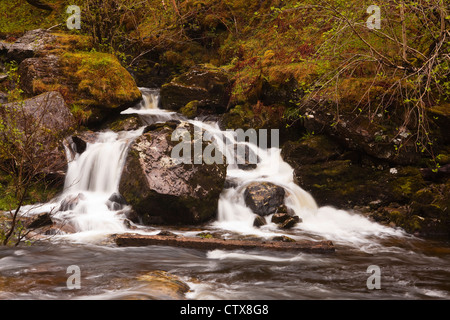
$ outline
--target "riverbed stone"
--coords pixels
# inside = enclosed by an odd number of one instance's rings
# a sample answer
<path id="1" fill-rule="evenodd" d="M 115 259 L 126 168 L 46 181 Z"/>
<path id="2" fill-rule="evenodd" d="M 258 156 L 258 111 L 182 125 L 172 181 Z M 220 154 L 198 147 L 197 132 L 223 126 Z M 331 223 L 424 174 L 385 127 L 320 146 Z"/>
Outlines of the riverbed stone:
<path id="1" fill-rule="evenodd" d="M 259 215 L 257 215 L 254 220 L 253 225 L 255 227 L 260 227 L 267 224 L 267 223 L 264 217 L 263 217 Z"/>

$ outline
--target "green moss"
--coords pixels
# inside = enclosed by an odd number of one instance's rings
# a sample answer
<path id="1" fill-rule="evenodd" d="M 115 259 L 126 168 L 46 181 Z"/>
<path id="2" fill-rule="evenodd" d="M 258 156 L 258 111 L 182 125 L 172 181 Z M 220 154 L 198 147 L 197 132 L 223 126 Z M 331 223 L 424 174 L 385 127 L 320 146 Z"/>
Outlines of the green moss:
<path id="1" fill-rule="evenodd" d="M 197 115 L 198 108 L 199 104 L 199 101 L 195 100 L 190 102 L 180 109 L 180 112 L 187 117 L 191 119 L 196 117 Z"/>
<path id="2" fill-rule="evenodd" d="M 425 188 L 417 191 L 412 198 L 415 201 L 422 204 L 428 204 L 432 203 L 434 199 L 434 195 L 432 191 L 430 189 L 426 188 Z"/>
<path id="3" fill-rule="evenodd" d="M 45 10 L 40 10 L 32 6 L 24 0 L 2 0 L 0 3 L 0 34 L 2 33 L 11 35 L 14 34 L 18 34 L 30 30 L 41 28 L 48 28 L 64 22 L 68 16 L 65 12 L 66 5 L 74 4 L 73 1 L 63 0 L 45 0 L 45 3 L 52 5 L 54 10 L 50 12 Z"/>
<path id="4" fill-rule="evenodd" d="M 202 232 L 197 234 L 196 235 L 196 236 L 204 239 L 211 239 L 215 237 L 210 233 L 208 232 Z"/>
<path id="5" fill-rule="evenodd" d="M 237 105 L 231 110 L 222 117 L 222 123 L 226 129 L 233 129 L 244 128 L 242 129 L 250 128 L 252 125 L 254 114 L 252 110 L 249 105 Z"/>
<path id="6" fill-rule="evenodd" d="M 416 192 L 424 187 L 425 183 L 418 169 L 411 167 L 403 168 L 399 171 L 398 175 L 405 175 L 399 177 L 391 182 L 390 186 L 395 194 L 399 197 L 411 198 Z"/>
<path id="7" fill-rule="evenodd" d="M 116 108 L 126 102 L 139 99 L 141 95 L 133 78 L 126 69 L 123 68 L 117 58 L 112 54 L 97 52 L 66 52 L 62 57 L 62 63 L 64 67 L 65 76 L 76 80 L 78 84 L 75 104 L 86 104 L 87 100 L 93 104 L 102 106 L 108 108 Z"/>
<path id="8" fill-rule="evenodd" d="M 25 196 L 23 205 L 33 204 L 38 203 L 43 203 L 47 202 L 56 196 L 58 192 L 60 192 L 62 187 L 60 184 L 56 184 L 48 182 L 43 180 L 31 184 Z M 0 185 L 0 211 L 8 211 L 16 209 L 19 203 L 14 191 L 12 178 L 4 176 Z"/>

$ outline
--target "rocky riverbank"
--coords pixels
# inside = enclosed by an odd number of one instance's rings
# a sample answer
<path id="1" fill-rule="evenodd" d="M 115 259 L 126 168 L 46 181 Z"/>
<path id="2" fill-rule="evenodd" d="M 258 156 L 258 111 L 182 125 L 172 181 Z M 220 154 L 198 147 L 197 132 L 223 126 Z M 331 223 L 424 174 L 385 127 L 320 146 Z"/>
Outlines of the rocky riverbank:
<path id="1" fill-rule="evenodd" d="M 297 184 L 312 195 L 320 206 L 331 206 L 355 211 L 383 224 L 402 228 L 410 233 L 425 237 L 448 238 L 450 233 L 450 167 L 450 150 L 448 144 L 449 105 L 444 102 L 426 111 L 432 121 L 429 132 L 434 149 L 434 157 L 425 156 L 418 145 L 412 127 L 404 126 L 403 112 L 397 108 L 377 113 L 356 111 L 361 92 L 371 84 L 362 77 L 345 79 L 348 90 L 341 92 L 339 109 L 326 92 L 319 98 L 296 108 L 296 117 L 287 116 L 300 95 L 301 82 L 287 77 L 275 77 L 277 62 L 269 51 L 261 61 L 251 61 L 242 56 L 243 65 L 215 66 L 205 63 L 186 66 L 178 70 L 168 60 L 169 50 L 160 56 L 158 63 L 150 63 L 150 58 L 143 58 L 140 63 L 152 65 L 147 71 L 134 72 L 124 67 L 114 54 L 94 51 L 87 36 L 40 30 L 31 30 L 16 38 L 4 36 L 0 43 L 0 83 L 1 113 L 22 102 L 26 111 L 38 116 L 42 99 L 49 100 L 53 122 L 44 122 L 40 142 L 45 145 L 57 130 L 70 137 L 77 150 L 72 152 L 82 154 L 82 145 L 88 143 L 79 137 L 97 130 L 134 130 L 143 125 L 139 117 L 119 115 L 121 111 L 133 106 L 142 99 L 139 87 L 159 85 L 161 89 L 161 108 L 178 112 L 190 120 L 197 117 L 217 120 L 223 129 L 279 129 L 283 159 L 293 168 Z M 173 165 L 168 158 L 174 144 L 167 139 L 181 123 L 169 123 L 159 126 L 151 126 L 131 145 L 120 186 L 120 191 L 127 204 L 131 205 L 141 224 L 201 224 L 215 219 L 218 198 L 225 185 L 226 165 Z M 279 192 L 270 193 L 260 188 L 246 204 L 259 215 L 273 214 L 284 204 Z M 60 148 L 46 154 L 53 166 L 44 167 L 39 174 L 62 177 L 61 158 L 64 154 L 62 138 Z M 250 74 L 247 67 L 260 68 L 260 78 L 251 77 L 250 87 L 245 88 L 244 82 Z M 373 84 L 373 96 L 384 91 L 391 83 Z M 2 174 L 2 188 L 7 189 L 7 174 Z M 165 77 L 151 78 L 157 68 Z M 12 60 L 17 64 L 15 69 L 10 68 Z M 37 201 L 30 195 L 26 202 Z"/>

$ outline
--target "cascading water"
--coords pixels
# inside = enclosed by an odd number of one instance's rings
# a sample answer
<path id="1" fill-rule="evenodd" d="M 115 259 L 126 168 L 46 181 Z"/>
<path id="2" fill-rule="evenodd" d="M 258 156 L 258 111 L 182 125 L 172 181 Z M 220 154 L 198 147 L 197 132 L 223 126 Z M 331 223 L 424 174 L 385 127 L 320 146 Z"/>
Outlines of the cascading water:
<path id="1" fill-rule="evenodd" d="M 296 238 L 313 238 L 322 237 L 326 239 L 352 244 L 366 243 L 366 239 L 373 237 L 402 236 L 401 231 L 379 225 L 361 216 L 329 207 L 318 207 L 313 197 L 293 181 L 293 169 L 282 159 L 279 148 L 262 148 L 249 142 L 239 140 L 234 131 L 222 131 L 217 123 L 197 120 L 189 120 L 177 113 L 159 109 L 159 91 L 154 89 L 140 88 L 144 99 L 136 107 L 125 110 L 121 114 L 138 114 L 145 124 L 175 120 L 187 121 L 209 133 L 211 140 L 226 157 L 227 165 L 227 179 L 233 187 L 223 190 L 219 200 L 217 220 L 212 223 L 210 227 L 241 233 L 269 237 L 280 233 L 276 226 L 270 223 L 271 216 L 266 217 L 267 225 L 259 228 L 253 226 L 255 215 L 244 203 L 244 192 L 247 185 L 253 182 L 270 182 L 284 188 L 286 192 L 285 205 L 302 219 L 302 223 L 292 229 Z M 119 213 L 123 206 L 111 206 L 110 196 L 118 193 L 118 186 L 128 147 L 132 141 L 142 134 L 144 127 L 138 130 L 115 133 L 110 131 L 99 132 L 95 142 L 87 144 L 86 150 L 70 159 L 63 193 L 51 204 L 54 218 L 67 222 L 75 228 L 76 234 L 70 236 L 76 239 L 97 239 L 107 234 L 125 232 L 124 216 Z M 238 144 L 243 145 L 260 160 L 254 169 L 242 169 L 236 162 L 236 148 Z"/>
<path id="2" fill-rule="evenodd" d="M 88 143 L 85 151 L 80 154 L 76 154 L 73 160 L 69 162 L 63 194 L 59 198 L 59 211 L 55 214 L 55 218 L 66 219 L 75 229 L 80 237 L 80 232 L 86 237 L 97 236 L 101 237 L 106 233 L 125 231 L 124 218 L 116 212 L 124 208 L 118 204 L 113 204 L 111 197 L 118 194 L 118 187 L 129 144 L 142 133 L 142 129 L 133 131 L 117 133 L 107 131 L 99 133 L 95 143 Z"/>
<path id="3" fill-rule="evenodd" d="M 233 187 L 223 190 L 219 200 L 217 220 L 211 224 L 211 227 L 241 233 L 258 235 L 264 237 L 268 237 L 281 233 L 274 224 L 269 223 L 271 216 L 266 217 L 268 225 L 257 229 L 253 225 L 255 215 L 244 203 L 244 192 L 247 185 L 253 182 L 271 182 L 284 188 L 286 193 L 285 205 L 304 221 L 293 229 L 297 238 L 315 238 L 320 237 L 349 244 L 359 245 L 366 243 L 373 242 L 373 237 L 404 236 L 401 231 L 386 227 L 370 221 L 364 217 L 341 210 L 329 207 L 318 207 L 313 197 L 294 182 L 293 169 L 281 158 L 281 150 L 276 147 L 271 148 L 261 147 L 246 141 L 239 140 L 234 131 L 222 131 L 216 122 L 210 122 L 197 120 L 189 120 L 174 112 L 158 109 L 158 103 L 159 99 L 157 90 L 141 89 L 143 94 L 151 97 L 144 98 L 144 102 L 136 108 L 127 110 L 122 113 L 138 113 L 146 124 L 170 120 L 177 120 L 188 121 L 197 127 L 209 133 L 210 139 L 225 156 L 228 165 L 227 170 L 227 179 Z M 236 162 L 236 148 L 237 144 L 242 144 L 255 154 L 259 161 L 254 169 L 242 169 Z"/>
<path id="4" fill-rule="evenodd" d="M 179 114 L 158 109 L 158 91 L 141 88 L 144 100 L 137 106 L 122 113 L 138 114 L 146 124 L 176 119 L 190 122 L 208 132 L 227 158 L 227 186 L 220 196 L 217 220 L 206 226 L 207 230 L 219 230 L 225 238 L 228 232 L 269 237 L 282 233 L 297 239 L 330 239 L 338 247 L 334 255 L 271 252 L 269 256 L 265 251 L 215 250 L 206 252 L 198 250 L 159 246 L 136 248 L 125 248 L 96 245 L 110 233 L 129 232 L 121 209 L 127 210 L 126 206 L 111 202 L 111 196 L 117 193 L 118 185 L 129 145 L 142 133 L 144 128 L 126 132 L 98 132 L 93 143 L 87 143 L 85 152 L 70 154 L 64 192 L 51 203 L 25 208 L 28 213 L 52 212 L 53 218 L 72 227 L 76 233 L 56 236 L 82 243 L 65 242 L 51 246 L 34 246 L 0 251 L 0 281 L 6 275 L 13 285 L 0 287 L 0 298 L 46 298 L 116 299 L 142 297 L 153 299 L 160 297 L 134 278 L 151 270 L 168 270 L 188 282 L 192 290 L 185 297 L 189 299 L 354 299 L 393 298 L 398 299 L 449 298 L 448 278 L 450 274 L 448 248 L 405 235 L 401 231 L 374 223 L 360 215 L 329 207 L 318 207 L 313 198 L 293 181 L 293 168 L 282 160 L 279 148 L 261 148 L 251 143 L 244 144 L 259 156 L 257 167 L 243 169 L 233 162 L 234 156 L 233 149 L 237 142 L 235 132 L 221 131 L 217 123 L 185 119 Z M 266 217 L 268 224 L 259 228 L 253 227 L 254 213 L 245 205 L 244 192 L 248 184 L 260 181 L 269 181 L 286 189 L 285 205 L 304 221 L 289 230 L 281 231 Z M 60 286 L 67 265 L 79 265 L 82 272 L 82 289 L 76 292 Z M 367 267 L 371 265 L 379 265 L 382 271 L 382 290 L 367 290 Z M 156 233 L 160 230 L 140 228 L 131 232 Z"/>

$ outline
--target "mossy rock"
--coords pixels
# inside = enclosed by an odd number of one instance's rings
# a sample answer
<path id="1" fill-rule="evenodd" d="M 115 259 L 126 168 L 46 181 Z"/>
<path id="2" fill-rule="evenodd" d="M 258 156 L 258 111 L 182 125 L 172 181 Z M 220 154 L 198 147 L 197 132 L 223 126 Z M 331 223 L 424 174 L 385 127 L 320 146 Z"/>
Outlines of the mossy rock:
<path id="1" fill-rule="evenodd" d="M 185 116 L 190 119 L 196 118 L 198 114 L 199 102 L 198 100 L 193 100 L 195 101 L 191 101 L 179 110 Z"/>
<path id="2" fill-rule="evenodd" d="M 81 119 L 86 121 L 90 125 L 98 124 L 117 115 L 123 110 L 133 106 L 142 99 L 141 93 L 130 73 L 122 66 L 117 58 L 113 54 L 90 51 L 75 50 L 74 48 L 86 48 L 86 40 L 84 36 L 64 36 L 60 34 L 53 37 L 54 41 L 46 46 L 39 56 L 27 59 L 21 62 L 19 66 L 20 84 L 25 93 L 32 96 L 49 91 L 57 91 L 61 93 L 68 105 L 76 106 L 82 113 Z"/>
<path id="3" fill-rule="evenodd" d="M 136 130 L 143 126 L 143 124 L 139 116 L 137 115 L 121 115 L 121 116 L 110 124 L 107 124 L 105 127 L 115 132 L 124 131 Z"/>
<path id="4" fill-rule="evenodd" d="M 164 84 L 161 88 L 161 102 L 162 108 L 177 111 L 193 100 L 197 100 L 199 104 L 204 108 L 208 108 L 214 113 L 221 113 L 225 111 L 228 105 L 230 97 L 230 87 L 231 81 L 228 74 L 222 70 L 204 65 L 192 67 L 188 72 L 174 78 L 171 82 Z"/>
<path id="5" fill-rule="evenodd" d="M 77 87 L 73 87 L 76 101 L 91 100 L 92 105 L 107 109 L 124 109 L 133 106 L 142 96 L 132 76 L 126 69 L 122 67 L 116 57 L 110 54 L 97 52 L 83 52 L 71 53 L 67 52 L 62 56 L 61 61 L 64 75 L 77 83 Z"/>
<path id="6" fill-rule="evenodd" d="M 325 135 L 313 135 L 313 136 L 295 141 L 289 141 L 283 144 L 281 154 L 284 160 L 292 164 L 294 162 L 299 165 L 310 164 L 336 159 L 343 151 L 341 146 Z"/>
<path id="7" fill-rule="evenodd" d="M 286 128 L 286 123 L 283 117 L 285 107 L 281 105 L 265 105 L 260 102 L 253 104 L 244 104 L 235 106 L 220 117 L 219 124 L 222 129 L 245 129 L 243 130 L 252 129 L 258 130 L 261 129 L 276 129 L 284 131 L 283 129 Z"/>

